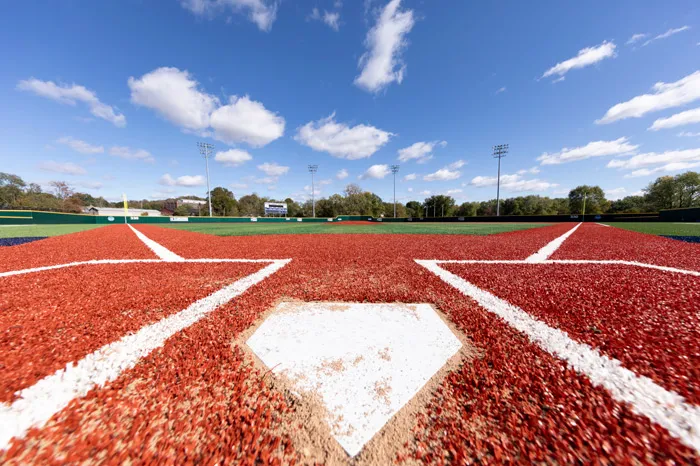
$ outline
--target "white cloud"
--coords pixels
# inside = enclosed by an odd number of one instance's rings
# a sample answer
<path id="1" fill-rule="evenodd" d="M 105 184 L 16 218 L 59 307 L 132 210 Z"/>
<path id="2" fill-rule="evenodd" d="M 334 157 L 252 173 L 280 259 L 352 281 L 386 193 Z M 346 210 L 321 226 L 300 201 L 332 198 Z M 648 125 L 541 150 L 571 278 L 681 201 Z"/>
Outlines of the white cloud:
<path id="1" fill-rule="evenodd" d="M 152 109 L 167 120 L 186 131 L 208 136 L 209 128 L 213 130 L 215 138 L 228 144 L 243 142 L 255 147 L 263 146 L 283 135 L 285 124 L 284 118 L 266 109 L 262 103 L 252 100 L 247 96 L 230 96 L 228 104 L 222 105 L 218 98 L 203 91 L 189 72 L 170 67 L 164 67 L 153 70 L 139 78 L 130 77 L 128 81 L 132 103 Z"/>
<path id="2" fill-rule="evenodd" d="M 103 153 L 105 149 L 101 146 L 92 145 L 84 141 L 76 139 L 66 136 L 67 137 L 62 137 L 55 142 L 63 144 L 68 146 L 77 152 L 84 154 L 90 154 Z"/>
<path id="3" fill-rule="evenodd" d="M 408 147 L 398 150 L 398 161 L 407 162 L 411 160 L 415 160 L 419 163 L 423 163 L 429 160 L 433 157 L 432 153 L 435 147 L 445 147 L 448 143 L 445 141 L 433 141 L 429 142 L 417 142 Z"/>
<path id="4" fill-rule="evenodd" d="M 267 175 L 273 177 L 278 177 L 285 174 L 289 171 L 290 167 L 286 166 L 282 166 L 274 162 L 272 163 L 267 163 L 267 162 L 257 166 L 258 169 L 262 171 Z"/>
<path id="5" fill-rule="evenodd" d="M 151 163 L 155 162 L 154 157 L 147 151 L 143 149 L 132 149 L 128 147 L 120 146 L 112 146 L 109 151 L 110 155 L 118 157 L 129 160 L 140 160 Z"/>
<path id="6" fill-rule="evenodd" d="M 270 185 L 278 182 L 278 177 L 274 176 L 265 176 L 267 177 L 253 178 L 252 177 L 252 182 L 256 184 L 263 184 Z"/>
<path id="7" fill-rule="evenodd" d="M 683 137 L 700 137 L 700 132 L 681 132 L 676 136 Z"/>
<path id="8" fill-rule="evenodd" d="M 170 186 L 178 186 L 189 187 L 202 186 L 206 184 L 206 180 L 204 176 L 198 175 L 193 176 L 189 175 L 181 176 L 175 179 L 169 174 L 164 174 L 159 181 L 159 184 Z"/>
<path id="9" fill-rule="evenodd" d="M 248 188 L 248 184 L 242 183 L 232 183 L 228 186 L 231 187 L 233 189 L 246 189 Z"/>
<path id="10" fill-rule="evenodd" d="M 504 174 L 506 175 L 501 175 L 500 184 L 501 189 L 505 191 L 518 192 L 532 191 L 533 192 L 543 191 L 559 185 L 542 180 L 536 179 L 524 180 L 521 174 Z M 477 187 L 485 187 L 496 186 L 498 181 L 497 177 L 485 176 L 477 176 L 471 180 L 471 185 Z"/>
<path id="11" fill-rule="evenodd" d="M 241 97 L 231 96 L 228 105 L 221 106 L 212 113 L 210 123 L 215 132 L 215 138 L 230 144 L 244 142 L 253 147 L 261 147 L 279 138 L 284 134 L 285 124 L 284 118 L 266 109 L 262 103 L 250 100 L 248 96 Z"/>
<path id="12" fill-rule="evenodd" d="M 451 189 L 446 191 L 446 194 L 451 196 L 452 195 L 461 193 L 464 191 L 461 189 Z"/>
<path id="13" fill-rule="evenodd" d="M 417 179 L 417 174 L 413 173 L 412 174 L 408 174 L 403 178 L 405 182 L 406 181 L 412 181 Z"/>
<path id="14" fill-rule="evenodd" d="M 584 146 L 573 148 L 564 148 L 559 152 L 551 154 L 545 152 L 537 159 L 543 165 L 551 165 L 565 163 L 582 160 L 594 157 L 627 155 L 634 152 L 639 146 L 635 145 L 629 143 L 627 137 L 622 137 L 612 141 L 599 141 L 591 142 Z"/>
<path id="15" fill-rule="evenodd" d="M 339 12 L 331 12 L 324 10 L 323 15 L 318 8 L 314 7 L 311 13 L 308 18 L 312 20 L 320 21 L 324 23 L 332 29 L 338 32 L 339 28 L 340 14 Z"/>
<path id="16" fill-rule="evenodd" d="M 406 66 L 401 58 L 401 54 L 408 44 L 406 37 L 415 23 L 412 10 L 399 11 L 401 0 L 391 0 L 381 12 L 375 25 L 368 31 L 365 41 L 366 51 L 359 60 L 359 65 L 362 69 L 360 75 L 355 78 L 354 83 L 359 87 L 370 92 L 378 92 L 384 89 L 393 82 L 401 83 L 405 74 Z"/>
<path id="17" fill-rule="evenodd" d="M 540 173 L 540 169 L 536 166 L 534 166 L 528 169 L 522 169 L 517 172 L 517 174 L 521 175 L 528 174 L 536 174 Z"/>
<path id="18" fill-rule="evenodd" d="M 217 152 L 214 158 L 215 161 L 221 163 L 225 166 L 232 167 L 236 167 L 241 165 L 248 161 L 252 160 L 253 158 L 248 152 L 243 150 L 237 149 L 229 149 L 231 150 Z"/>
<path id="19" fill-rule="evenodd" d="M 625 175 L 625 178 L 631 178 L 647 176 L 658 173 L 663 172 L 676 172 L 686 170 L 700 166 L 700 161 L 696 162 L 676 162 L 665 164 L 661 166 L 649 169 L 648 168 L 635 170 L 630 173 Z"/>
<path id="20" fill-rule="evenodd" d="M 544 78 L 556 75 L 561 77 L 573 69 L 583 68 L 597 63 L 607 58 L 614 58 L 616 55 L 615 51 L 616 45 L 612 42 L 605 41 L 598 46 L 581 49 L 576 56 L 565 61 L 558 63 L 549 69 L 543 74 L 542 78 Z"/>
<path id="21" fill-rule="evenodd" d="M 419 194 L 428 196 L 431 195 L 431 191 L 429 190 L 424 190 L 419 193 Z"/>
<path id="22" fill-rule="evenodd" d="M 375 179 L 381 179 L 387 176 L 390 172 L 389 166 L 386 164 L 377 164 L 379 165 L 374 165 L 367 169 L 366 172 L 358 177 L 361 179 L 366 179 L 370 178 Z"/>
<path id="23" fill-rule="evenodd" d="M 326 180 L 321 180 L 318 182 L 320 186 L 329 185 L 333 183 L 333 180 L 331 179 L 324 179 Z"/>
<path id="24" fill-rule="evenodd" d="M 461 172 L 456 170 L 451 170 L 446 167 L 441 169 L 440 169 L 433 173 L 424 176 L 423 179 L 425 181 L 446 181 L 458 179 L 461 176 Z"/>
<path id="25" fill-rule="evenodd" d="M 669 117 L 656 120 L 649 129 L 655 131 L 662 129 L 673 128 L 691 124 L 700 123 L 700 107 L 695 109 L 689 110 L 675 114 Z"/>
<path id="26" fill-rule="evenodd" d="M 410 187 L 406 190 L 411 193 L 413 192 L 413 188 L 411 187 Z"/>
<path id="27" fill-rule="evenodd" d="M 665 39 L 671 36 L 684 31 L 691 29 L 688 25 L 678 28 L 670 29 L 663 33 L 658 35 L 653 38 L 646 41 L 642 46 L 646 46 L 655 41 Z"/>
<path id="28" fill-rule="evenodd" d="M 623 187 L 618 187 L 620 188 L 609 189 L 605 189 L 604 191 L 606 199 L 611 200 L 618 200 L 626 196 L 627 190 Z"/>
<path id="29" fill-rule="evenodd" d="M 229 12 L 247 14 L 249 20 L 257 25 L 260 30 L 265 31 L 269 31 L 276 18 L 279 1 L 257 0 L 181 0 L 181 5 L 196 15 L 213 17 L 217 13 L 229 14 Z"/>
<path id="30" fill-rule="evenodd" d="M 42 170 L 52 172 L 70 175 L 84 175 L 88 172 L 85 169 L 73 163 L 69 162 L 64 162 L 46 161 L 39 164 L 38 168 Z"/>
<path id="31" fill-rule="evenodd" d="M 302 189 L 310 196 L 312 193 L 312 189 L 310 185 L 307 185 Z M 317 197 L 321 195 L 321 190 L 315 187 L 313 194 Z M 309 198 L 305 196 L 301 197 L 305 200 Z"/>
<path id="32" fill-rule="evenodd" d="M 369 157 L 387 143 L 393 134 L 374 127 L 362 124 L 351 127 L 343 123 L 338 123 L 334 120 L 335 112 L 328 117 L 320 119 L 316 122 L 310 122 L 299 128 L 294 138 L 298 142 L 311 148 L 316 151 L 326 152 L 333 156 L 353 160 Z"/>
<path id="33" fill-rule="evenodd" d="M 507 88 L 504 86 L 500 88 L 496 91 L 496 94 L 500 94 L 501 93 L 506 92 Z"/>
<path id="34" fill-rule="evenodd" d="M 684 162 L 700 162 L 700 149 L 690 149 L 686 150 L 682 150 L 668 151 L 661 153 L 652 152 L 639 154 L 625 160 L 615 159 L 611 160 L 607 165 L 608 168 L 612 168 L 629 169 L 629 170 L 646 167 L 652 165 L 666 164 Z"/>
<path id="35" fill-rule="evenodd" d="M 633 34 L 630 38 L 626 43 L 626 45 L 632 45 L 649 36 L 645 33 L 636 33 L 638 34 Z"/>
<path id="36" fill-rule="evenodd" d="M 597 124 L 605 124 L 628 118 L 637 118 L 649 113 L 684 105 L 700 99 L 700 71 L 697 71 L 673 83 L 658 82 L 652 87 L 653 93 L 637 96 L 626 102 L 619 103 L 610 108 L 602 118 L 596 121 Z"/>
<path id="37" fill-rule="evenodd" d="M 126 119 L 124 115 L 115 112 L 114 108 L 101 102 L 97 97 L 96 93 L 80 85 L 74 84 L 69 85 L 65 84 L 57 84 L 51 81 L 42 81 L 32 77 L 27 80 L 21 80 L 16 87 L 20 90 L 32 92 L 40 96 L 54 100 L 60 103 L 75 106 L 77 102 L 84 102 L 89 108 L 91 113 L 96 117 L 103 119 L 112 123 L 118 127 L 122 127 L 126 126 Z"/>
<path id="38" fill-rule="evenodd" d="M 349 175 L 348 171 L 346 169 L 342 169 L 337 172 L 336 177 L 338 180 L 342 180 L 348 177 Z"/>
<path id="39" fill-rule="evenodd" d="M 448 165 L 447 168 L 452 170 L 462 168 L 466 163 L 465 161 L 460 159 Z"/>

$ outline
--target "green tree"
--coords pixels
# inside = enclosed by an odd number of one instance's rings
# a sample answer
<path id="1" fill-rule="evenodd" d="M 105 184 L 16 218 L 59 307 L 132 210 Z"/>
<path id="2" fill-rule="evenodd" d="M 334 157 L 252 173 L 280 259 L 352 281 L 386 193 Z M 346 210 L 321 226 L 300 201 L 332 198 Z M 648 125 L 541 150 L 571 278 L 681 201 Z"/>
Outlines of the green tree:
<path id="1" fill-rule="evenodd" d="M 689 172 L 677 175 L 674 179 L 676 185 L 676 189 L 678 193 L 678 208 L 684 208 L 699 206 L 700 204 L 700 174 L 696 172 Z"/>
<path id="2" fill-rule="evenodd" d="M 261 198 L 255 193 L 243 196 L 238 200 L 239 215 L 244 216 L 250 216 L 255 217 L 264 215 L 264 204 L 265 200 Z"/>
<path id="3" fill-rule="evenodd" d="M 585 196 L 586 214 L 597 214 L 604 213 L 610 208 L 610 203 L 605 197 L 604 191 L 598 186 L 581 185 L 571 190 L 568 195 L 570 212 L 573 214 L 582 214 L 584 198 Z"/>
<path id="4" fill-rule="evenodd" d="M 13 174 L 0 172 L 0 207 L 11 207 L 16 203 L 23 193 L 23 189 L 25 188 L 26 184 L 22 178 Z"/>
<path id="5" fill-rule="evenodd" d="M 648 203 L 644 196 L 628 196 L 612 202 L 608 213 L 640 213 L 649 211 Z"/>
<path id="6" fill-rule="evenodd" d="M 417 201 L 409 201 L 406 205 L 406 215 L 415 218 L 419 218 L 423 216 L 423 207 L 421 203 Z"/>
<path id="7" fill-rule="evenodd" d="M 464 217 L 475 216 L 477 211 L 478 203 L 468 202 L 464 202 L 457 208 L 455 212 L 455 216 Z"/>
<path id="8" fill-rule="evenodd" d="M 448 217 L 452 216 L 455 210 L 456 200 L 450 196 L 444 195 L 434 195 L 425 199 L 423 207 L 427 207 L 427 217 L 439 217 L 443 216 Z"/>
<path id="9" fill-rule="evenodd" d="M 287 211 L 288 209 L 287 216 L 290 217 L 297 217 L 301 215 L 301 206 L 291 198 L 286 198 L 284 202 L 287 204 Z"/>
<path id="10" fill-rule="evenodd" d="M 211 192 L 211 198 L 213 215 L 218 216 L 234 216 L 238 215 L 238 204 L 234 197 L 233 193 L 228 189 L 221 187 L 216 187 Z"/>

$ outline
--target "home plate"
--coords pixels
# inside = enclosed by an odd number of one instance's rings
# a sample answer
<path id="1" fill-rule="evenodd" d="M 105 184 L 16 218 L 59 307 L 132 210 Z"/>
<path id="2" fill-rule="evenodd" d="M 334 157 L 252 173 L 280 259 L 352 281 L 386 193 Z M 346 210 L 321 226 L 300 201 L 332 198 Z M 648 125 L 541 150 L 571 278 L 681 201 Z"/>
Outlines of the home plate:
<path id="1" fill-rule="evenodd" d="M 291 382 L 293 390 L 316 396 L 327 412 L 327 423 L 332 435 L 351 457 L 357 455 L 363 447 L 404 405 L 410 401 L 463 345 L 429 304 L 350 303 L 313 303 L 283 302 L 268 316 L 246 342 L 259 359 L 276 374 L 285 377 Z"/>

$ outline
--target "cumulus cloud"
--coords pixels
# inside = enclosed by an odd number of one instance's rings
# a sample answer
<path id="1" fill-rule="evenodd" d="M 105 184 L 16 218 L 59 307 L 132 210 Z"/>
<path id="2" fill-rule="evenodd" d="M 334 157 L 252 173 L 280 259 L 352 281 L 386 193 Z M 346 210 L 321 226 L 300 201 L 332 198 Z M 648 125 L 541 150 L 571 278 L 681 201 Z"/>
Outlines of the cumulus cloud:
<path id="1" fill-rule="evenodd" d="M 284 133 L 285 121 L 282 117 L 266 109 L 262 103 L 252 100 L 247 96 L 230 96 L 228 103 L 223 106 L 218 98 L 203 91 L 189 72 L 170 67 L 163 67 L 154 70 L 138 78 L 130 77 L 128 81 L 132 103 L 153 110 L 165 119 L 188 132 L 205 135 L 212 131 L 215 138 L 228 144 L 245 143 L 253 147 L 261 147 L 281 137 Z"/>
<path id="2" fill-rule="evenodd" d="M 71 162 L 66 162 L 46 161 L 39 164 L 38 167 L 40 170 L 64 174 L 71 175 L 84 175 L 88 172 L 85 169 Z"/>
<path id="3" fill-rule="evenodd" d="M 215 161 L 221 163 L 225 166 L 232 167 L 236 167 L 241 165 L 248 161 L 252 160 L 253 157 L 246 151 L 238 149 L 229 149 L 231 150 L 217 152 L 214 158 Z"/>
<path id="4" fill-rule="evenodd" d="M 204 16 L 213 17 L 220 13 L 226 15 L 230 13 L 239 13 L 246 14 L 249 20 L 257 25 L 260 30 L 265 31 L 269 31 L 276 18 L 277 10 L 279 2 L 276 0 L 272 1 L 268 0 L 181 0 L 181 6 L 199 16 Z"/>
<path id="5" fill-rule="evenodd" d="M 626 196 L 627 190 L 623 187 L 618 187 L 620 188 L 609 189 L 605 189 L 604 191 L 606 199 L 611 200 L 618 200 Z"/>
<path id="6" fill-rule="evenodd" d="M 687 132 L 681 132 L 676 136 L 683 137 L 700 137 L 700 132 L 689 132 L 685 131 Z"/>
<path id="7" fill-rule="evenodd" d="M 336 173 L 336 177 L 338 180 L 342 180 L 348 177 L 349 175 L 348 171 L 345 169 L 341 169 Z"/>
<path id="8" fill-rule="evenodd" d="M 625 178 L 643 177 L 665 172 L 677 172 L 686 170 L 700 166 L 700 161 L 696 162 L 675 162 L 666 164 L 652 168 L 646 168 L 635 170 L 625 175 Z"/>
<path id="9" fill-rule="evenodd" d="M 615 51 L 616 45 L 612 42 L 605 41 L 598 46 L 581 49 L 576 56 L 562 62 L 558 63 L 543 73 L 542 78 L 545 78 L 556 75 L 562 77 L 572 70 L 586 67 L 598 63 L 607 58 L 614 58 L 616 55 Z"/>
<path id="10" fill-rule="evenodd" d="M 316 151 L 326 152 L 335 157 L 353 160 L 369 157 L 389 141 L 393 134 L 371 126 L 362 124 L 351 127 L 343 123 L 338 123 L 334 120 L 335 112 L 328 117 L 321 119 L 316 122 L 310 122 L 299 128 L 294 138 L 298 142 L 311 148 Z"/>
<path id="11" fill-rule="evenodd" d="M 543 165 L 552 165 L 578 161 L 594 157 L 613 156 L 632 154 L 640 146 L 631 144 L 625 136 L 612 141 L 599 141 L 591 142 L 584 146 L 573 148 L 564 148 L 559 152 L 550 154 L 546 152 L 536 159 Z"/>
<path id="12" fill-rule="evenodd" d="M 155 162 L 155 158 L 147 151 L 143 149 L 132 149 L 128 147 L 122 146 L 112 146 L 109 151 L 110 155 L 118 157 L 129 160 L 139 160 L 151 163 Z"/>
<path id="13" fill-rule="evenodd" d="M 280 165 L 274 162 L 272 163 L 267 163 L 267 162 L 257 166 L 257 168 L 265 173 L 266 175 L 274 177 L 278 177 L 288 173 L 290 167 Z"/>
<path id="14" fill-rule="evenodd" d="M 665 129 L 692 124 L 700 123 L 700 107 L 695 109 L 689 110 L 675 114 L 669 117 L 655 120 L 649 130 L 656 131 L 660 129 Z"/>
<path id="15" fill-rule="evenodd" d="M 423 179 L 425 181 L 446 181 L 458 179 L 461 175 L 461 172 L 456 170 L 452 170 L 446 167 L 424 176 Z"/>
<path id="16" fill-rule="evenodd" d="M 169 174 L 165 173 L 159 180 L 159 184 L 167 186 L 176 186 L 191 187 L 202 186 L 206 184 L 206 180 L 204 176 L 198 175 L 193 176 L 189 175 L 179 176 L 181 177 L 174 178 Z"/>
<path id="17" fill-rule="evenodd" d="M 324 10 L 323 15 L 318 8 L 314 7 L 308 19 L 322 22 L 335 31 L 339 30 L 340 12 L 331 12 Z"/>
<path id="18" fill-rule="evenodd" d="M 117 113 L 113 107 L 103 103 L 98 98 L 96 93 L 80 85 L 74 84 L 69 85 L 65 84 L 57 84 L 52 81 L 42 81 L 32 77 L 27 80 L 20 80 L 17 86 L 19 90 L 31 92 L 42 97 L 48 98 L 63 104 L 75 106 L 79 101 L 87 105 L 92 115 L 110 122 L 118 127 L 122 127 L 126 126 L 126 119 L 124 115 Z"/>
<path id="19" fill-rule="evenodd" d="M 538 179 L 524 179 L 522 174 L 506 174 L 501 176 L 500 182 L 500 186 L 504 191 L 519 192 L 534 192 L 543 191 L 559 185 Z M 471 180 L 471 185 L 477 187 L 487 187 L 496 186 L 498 181 L 497 177 L 485 176 L 477 176 Z"/>
<path id="20" fill-rule="evenodd" d="M 390 172 L 389 166 L 386 164 L 377 164 L 379 165 L 374 165 L 367 169 L 359 178 L 362 179 L 366 179 L 370 178 L 373 179 L 381 179 L 387 176 Z"/>
<path id="21" fill-rule="evenodd" d="M 655 41 L 665 39 L 681 32 L 691 29 L 688 25 L 678 28 L 674 28 L 670 29 L 663 33 L 658 35 L 653 38 L 646 41 L 642 46 L 646 46 Z"/>
<path id="22" fill-rule="evenodd" d="M 617 104 L 610 108 L 602 118 L 596 121 L 597 124 L 606 124 L 628 118 L 639 118 L 649 113 L 684 105 L 700 99 L 700 71 L 697 71 L 673 83 L 658 82 L 652 87 L 653 93 L 640 95 L 635 97 L 628 101 Z"/>
<path id="23" fill-rule="evenodd" d="M 398 160 L 405 162 L 415 160 L 419 163 L 423 163 L 429 160 L 433 157 L 432 153 L 436 147 L 445 147 L 448 143 L 445 141 L 433 141 L 429 142 L 417 142 L 408 147 L 398 150 Z"/>
<path id="24" fill-rule="evenodd" d="M 451 189 L 446 191 L 446 194 L 449 196 L 456 194 L 462 193 L 464 191 L 461 189 Z"/>
<path id="25" fill-rule="evenodd" d="M 413 181 L 417 179 L 417 174 L 413 173 L 412 174 L 408 174 L 403 178 L 405 182 L 406 181 Z"/>
<path id="26" fill-rule="evenodd" d="M 506 92 L 507 88 L 504 86 L 500 88 L 496 91 L 496 94 L 500 94 L 501 93 Z"/>
<path id="27" fill-rule="evenodd" d="M 517 172 L 517 174 L 523 175 L 526 174 L 537 174 L 541 171 L 540 170 L 537 166 L 535 166 L 528 169 L 522 169 Z"/>
<path id="28" fill-rule="evenodd" d="M 448 165 L 447 168 L 452 170 L 462 168 L 466 163 L 465 161 L 460 159 Z"/>
<path id="29" fill-rule="evenodd" d="M 81 140 L 80 140 L 68 136 L 59 138 L 56 142 L 60 144 L 66 145 L 75 151 L 84 154 L 95 154 L 104 152 L 104 147 L 98 146 L 93 145 Z"/>
<path id="30" fill-rule="evenodd" d="M 689 149 L 685 150 L 679 150 L 667 151 L 660 153 L 652 152 L 639 154 L 627 159 L 613 159 L 607 165 L 608 168 L 615 168 L 632 170 L 655 165 L 665 165 L 673 163 L 679 163 L 700 162 L 700 149 Z"/>
<path id="31" fill-rule="evenodd" d="M 381 12 L 375 25 L 368 31 L 365 41 L 366 51 L 359 60 L 361 71 L 354 81 L 355 85 L 369 92 L 378 92 L 384 89 L 393 82 L 401 83 L 405 74 L 406 66 L 401 57 L 402 52 L 409 45 L 406 37 L 413 27 L 415 22 L 412 10 L 399 10 L 401 0 L 391 0 Z"/>
<path id="32" fill-rule="evenodd" d="M 626 43 L 626 45 L 632 45 L 648 37 L 648 34 L 644 33 L 636 33 L 638 34 L 633 34 L 630 38 Z"/>

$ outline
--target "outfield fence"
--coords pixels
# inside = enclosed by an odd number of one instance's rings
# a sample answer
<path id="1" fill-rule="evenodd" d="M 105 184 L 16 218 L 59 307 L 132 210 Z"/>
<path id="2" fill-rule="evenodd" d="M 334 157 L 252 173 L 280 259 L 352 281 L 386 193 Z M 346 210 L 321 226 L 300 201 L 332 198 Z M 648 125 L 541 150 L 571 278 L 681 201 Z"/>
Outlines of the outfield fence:
<path id="1" fill-rule="evenodd" d="M 158 216 L 99 216 L 93 215 L 36 211 L 0 210 L 0 225 L 65 224 L 121 224 L 125 223 L 138 224 L 219 223 L 277 223 L 310 222 L 321 223 L 351 221 L 392 222 L 454 222 L 477 223 L 520 223 L 590 222 L 700 222 L 700 208 L 665 210 L 655 213 L 613 214 L 588 214 L 584 217 L 580 215 L 560 215 L 496 216 L 403 218 L 380 218 L 358 215 L 343 215 L 333 218 L 238 217 L 180 217 Z"/>

